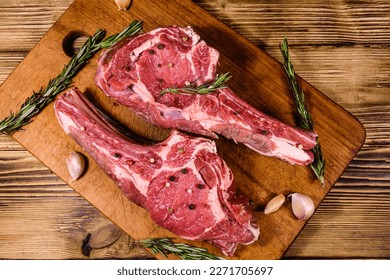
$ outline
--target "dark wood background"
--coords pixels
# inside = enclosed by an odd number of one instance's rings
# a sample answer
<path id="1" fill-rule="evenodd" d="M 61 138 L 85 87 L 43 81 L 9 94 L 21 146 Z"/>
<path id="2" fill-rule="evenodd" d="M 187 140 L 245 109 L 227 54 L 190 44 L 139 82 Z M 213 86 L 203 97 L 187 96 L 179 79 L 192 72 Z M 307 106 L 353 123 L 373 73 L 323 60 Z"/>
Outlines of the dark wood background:
<path id="1" fill-rule="evenodd" d="M 319 258 L 390 258 L 390 127 L 389 123 L 390 117 L 390 1 L 350 1 L 332 0 L 324 2 L 319 0 L 284 1 L 248 0 L 193 0 L 199 5 L 243 35 L 277 59 L 281 60 L 278 44 L 286 35 L 290 44 L 290 51 L 297 73 L 358 118 L 366 128 L 367 138 L 362 149 L 335 185 L 301 233 L 283 257 L 288 259 Z M 88 233 L 110 223 L 106 218 L 68 186 L 59 179 L 9 136 L 0 135 L 0 259 L 64 259 L 85 258 L 80 249 L 82 241 Z M 2 83 L 70 4 L 73 0 L 2 0 L 0 4 L 0 83 Z M 108 249 L 93 251 L 91 258 L 141 258 L 150 256 L 134 243 L 129 236 L 123 235 L 119 241 Z"/>

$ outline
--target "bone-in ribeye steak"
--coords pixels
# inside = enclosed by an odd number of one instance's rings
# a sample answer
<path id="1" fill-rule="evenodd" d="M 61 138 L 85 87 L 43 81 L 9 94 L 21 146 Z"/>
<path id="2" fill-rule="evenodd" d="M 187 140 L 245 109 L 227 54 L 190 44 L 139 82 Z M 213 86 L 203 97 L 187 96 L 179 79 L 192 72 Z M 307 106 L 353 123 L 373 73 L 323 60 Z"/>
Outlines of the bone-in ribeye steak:
<path id="1" fill-rule="evenodd" d="M 161 94 L 163 90 L 173 87 L 184 87 L 190 83 L 200 85 L 215 80 L 219 56 L 218 51 L 208 45 L 189 27 L 184 28 L 174 26 L 166 28 L 160 28 L 122 41 L 105 52 L 99 59 L 95 82 L 106 94 L 112 97 L 120 103 L 130 108 L 139 116 L 145 120 L 163 128 L 174 128 L 216 138 L 218 134 L 243 144 L 264 155 L 277 157 L 294 164 L 307 165 L 313 161 L 313 155 L 310 150 L 316 145 L 316 133 L 302 130 L 285 124 L 261 112 L 242 100 L 229 88 L 223 89 L 211 94 L 203 95 L 173 94 L 169 93 Z"/>
<path id="2" fill-rule="evenodd" d="M 148 146 L 135 143 L 122 135 L 101 116 L 93 106 L 81 93 L 78 89 L 74 88 L 58 98 L 55 104 L 55 114 L 64 131 L 83 147 L 104 171 L 115 181 L 127 198 L 149 211 L 151 217 L 157 224 L 186 239 L 206 241 L 220 247 L 223 253 L 227 255 L 232 255 L 239 244 L 249 244 L 257 240 L 259 235 L 259 228 L 249 208 L 249 198 L 237 192 L 232 172 L 223 160 L 218 156 L 214 141 L 200 137 L 191 137 L 174 130 L 166 140 L 160 143 Z"/>

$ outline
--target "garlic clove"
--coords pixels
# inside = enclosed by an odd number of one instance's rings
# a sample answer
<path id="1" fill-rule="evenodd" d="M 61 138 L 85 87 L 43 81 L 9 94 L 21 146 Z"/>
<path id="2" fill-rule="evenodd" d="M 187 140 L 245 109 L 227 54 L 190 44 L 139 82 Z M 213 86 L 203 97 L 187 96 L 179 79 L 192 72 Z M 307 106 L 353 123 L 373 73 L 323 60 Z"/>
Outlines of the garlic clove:
<path id="1" fill-rule="evenodd" d="M 264 214 L 269 214 L 276 211 L 282 206 L 286 199 L 284 195 L 283 194 L 279 194 L 270 200 L 267 204 L 264 210 Z"/>
<path id="2" fill-rule="evenodd" d="M 114 0 L 116 3 L 118 7 L 118 10 L 123 11 L 127 10 L 130 7 L 131 3 L 132 0 Z"/>
<path id="3" fill-rule="evenodd" d="M 315 208 L 313 201 L 309 196 L 302 194 L 298 193 L 294 193 L 288 196 L 291 197 L 292 209 L 293 212 L 295 216 L 298 220 L 305 220 L 309 218 L 313 215 Z"/>
<path id="4" fill-rule="evenodd" d="M 85 160 L 82 154 L 72 151 L 66 159 L 66 162 L 69 173 L 72 181 L 76 180 L 81 176 L 84 171 L 85 167 Z"/>

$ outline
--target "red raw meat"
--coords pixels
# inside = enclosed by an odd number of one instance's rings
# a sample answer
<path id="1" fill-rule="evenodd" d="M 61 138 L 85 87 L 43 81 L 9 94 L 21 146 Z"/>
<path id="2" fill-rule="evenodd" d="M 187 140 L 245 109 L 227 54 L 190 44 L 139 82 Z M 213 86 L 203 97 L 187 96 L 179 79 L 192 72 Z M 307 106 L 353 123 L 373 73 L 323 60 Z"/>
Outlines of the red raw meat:
<path id="1" fill-rule="evenodd" d="M 227 255 L 232 255 L 239 244 L 249 244 L 255 242 L 259 235 L 259 228 L 249 208 L 249 199 L 236 191 L 232 172 L 223 160 L 218 156 L 214 141 L 200 137 L 191 137 L 174 130 L 166 140 L 160 143 L 152 145 L 144 145 L 136 143 L 122 135 L 102 117 L 89 101 L 84 97 L 78 89 L 74 88 L 58 98 L 55 104 L 55 114 L 64 131 L 78 143 L 116 183 L 128 199 L 149 211 L 151 217 L 157 224 L 186 239 L 207 241 L 217 246 Z"/>
<path id="2" fill-rule="evenodd" d="M 208 45 L 189 27 L 184 28 L 174 26 L 166 28 L 161 28 L 130 38 L 125 39 L 102 54 L 98 62 L 98 68 L 95 78 L 95 83 L 108 95 L 129 108 L 146 121 L 163 128 L 173 128 L 195 133 L 214 138 L 219 134 L 236 142 L 241 143 L 263 155 L 276 157 L 294 164 L 307 165 L 315 159 L 311 150 L 316 144 L 317 133 L 295 128 L 265 114 L 243 101 L 229 88 L 222 89 L 211 94 L 201 95 L 161 93 L 165 89 L 173 87 L 180 88 L 190 84 L 200 85 L 215 80 L 219 56 L 218 51 Z"/>

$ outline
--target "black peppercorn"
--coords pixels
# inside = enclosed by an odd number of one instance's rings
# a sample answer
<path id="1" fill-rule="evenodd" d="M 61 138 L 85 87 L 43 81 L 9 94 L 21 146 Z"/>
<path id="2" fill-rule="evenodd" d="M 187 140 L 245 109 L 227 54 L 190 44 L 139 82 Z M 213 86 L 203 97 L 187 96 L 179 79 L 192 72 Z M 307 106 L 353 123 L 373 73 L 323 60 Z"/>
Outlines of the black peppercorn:
<path id="1" fill-rule="evenodd" d="M 170 176 L 169 179 L 171 181 L 175 181 L 176 180 L 175 176 Z"/>
<path id="2" fill-rule="evenodd" d="M 198 189 L 203 189 L 204 187 L 204 185 L 203 184 L 199 184 L 197 185 Z"/>
<path id="3" fill-rule="evenodd" d="M 189 204 L 188 208 L 191 210 L 194 210 L 195 209 L 195 205 L 193 204 Z"/>

